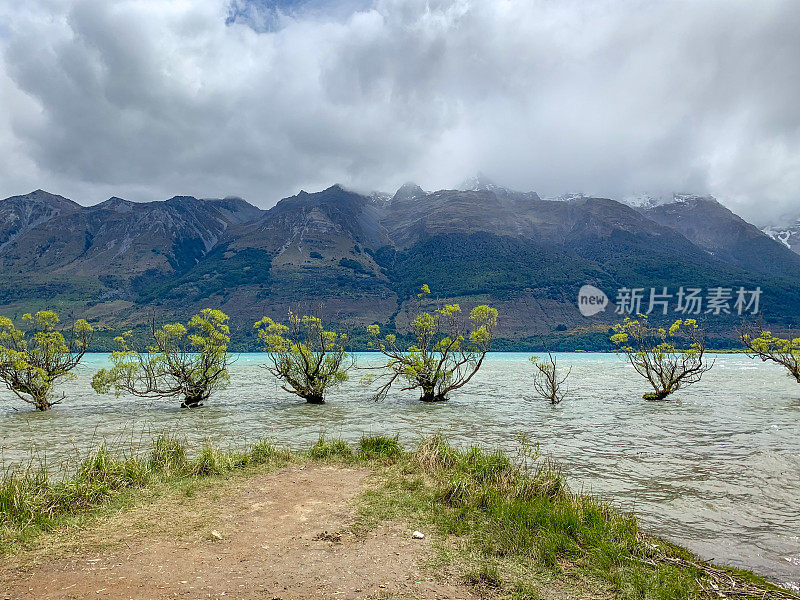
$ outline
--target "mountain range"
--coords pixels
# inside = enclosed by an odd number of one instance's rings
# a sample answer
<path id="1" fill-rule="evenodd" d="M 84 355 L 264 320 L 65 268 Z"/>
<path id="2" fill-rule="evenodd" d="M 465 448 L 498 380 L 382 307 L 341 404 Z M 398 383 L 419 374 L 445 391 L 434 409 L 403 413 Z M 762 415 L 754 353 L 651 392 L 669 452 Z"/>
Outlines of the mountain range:
<path id="1" fill-rule="evenodd" d="M 605 291 L 613 302 L 619 288 L 668 289 L 674 293 L 681 287 L 762 289 L 761 304 L 766 319 L 788 328 L 800 322 L 800 255 L 790 249 L 800 236 L 775 239 L 737 216 L 711 197 L 681 196 L 665 202 L 624 202 L 580 195 L 545 200 L 534 192 L 515 192 L 476 177 L 453 190 L 426 191 L 409 182 L 392 194 L 363 194 L 335 185 L 317 193 L 300 192 L 263 211 L 240 198 L 206 199 L 178 196 L 164 201 L 135 203 L 117 197 L 89 207 L 41 190 L 0 200 L 0 312 L 12 316 L 50 306 L 69 317 L 85 317 L 109 331 L 139 326 L 151 319 L 184 318 L 201 307 L 218 306 L 231 315 L 232 331 L 239 347 L 253 347 L 252 323 L 263 315 L 282 318 L 289 309 L 313 311 L 358 335 L 366 324 L 376 322 L 403 332 L 421 285 L 427 282 L 436 297 L 468 306 L 489 301 L 500 309 L 499 347 L 523 349 L 544 343 L 555 348 L 603 348 L 610 325 L 621 318 L 610 309 L 590 318 L 582 316 L 577 307 L 577 291 L 586 283 Z M 703 316 L 709 330 L 721 346 L 733 339 L 739 316 L 733 313 Z"/>

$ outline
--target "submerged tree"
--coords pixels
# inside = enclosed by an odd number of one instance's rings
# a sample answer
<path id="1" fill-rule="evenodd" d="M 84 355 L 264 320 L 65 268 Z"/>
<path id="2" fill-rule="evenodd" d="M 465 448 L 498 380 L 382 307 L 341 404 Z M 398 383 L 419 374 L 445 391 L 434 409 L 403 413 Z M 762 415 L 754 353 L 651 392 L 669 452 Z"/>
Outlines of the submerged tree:
<path id="1" fill-rule="evenodd" d="M 562 387 L 571 373 L 571 366 L 565 373 L 558 366 L 557 360 L 553 354 L 547 351 L 547 360 L 543 360 L 536 356 L 532 356 L 529 360 L 535 368 L 533 383 L 534 388 L 538 395 L 550 401 L 552 405 L 558 405 L 564 398 L 566 390 Z"/>
<path id="2" fill-rule="evenodd" d="M 17 329 L 10 318 L 0 316 L 0 377 L 8 389 L 22 400 L 34 406 L 36 410 L 45 411 L 65 398 L 55 399 L 54 386 L 58 379 L 75 376 L 71 372 L 79 363 L 91 342 L 93 330 L 86 320 L 81 319 L 74 323 L 67 340 L 62 332 L 56 330 L 59 320 L 57 313 L 50 311 L 38 311 L 35 315 L 25 314 L 22 319 L 30 327 L 25 331 Z"/>
<path id="3" fill-rule="evenodd" d="M 157 329 L 154 319 L 151 323 L 152 344 L 143 353 L 131 347 L 130 339 L 132 332 L 127 332 L 115 339 L 121 349 L 111 354 L 112 368 L 99 370 L 93 378 L 92 387 L 99 393 L 109 393 L 112 389 L 118 397 L 122 392 L 145 398 L 183 397 L 181 407 L 191 408 L 201 406 L 213 392 L 226 386 L 229 379 L 227 368 L 232 357 L 227 350 L 230 339 L 228 316 L 220 310 L 203 309 L 200 313 L 192 317 L 185 327 L 182 323 L 167 324 Z"/>
<path id="4" fill-rule="evenodd" d="M 765 330 L 760 322 L 757 326 L 749 328 L 743 327 L 740 332 L 740 336 L 749 356 L 759 358 L 764 362 L 771 361 L 784 367 L 787 371 L 788 376 L 792 377 L 800 384 L 800 338 L 786 339 L 773 336 L 770 331 Z"/>
<path id="5" fill-rule="evenodd" d="M 646 316 L 640 314 L 637 320 L 626 318 L 624 322 L 614 326 L 615 333 L 610 340 L 618 346 L 618 352 L 624 353 L 635 370 L 649 381 L 655 392 L 643 394 L 646 400 L 663 400 L 681 388 L 700 381 L 703 374 L 713 368 L 713 360 L 710 364 L 705 358 L 705 338 L 702 330 L 694 319 L 677 320 L 667 329 L 650 326 Z M 680 344 L 681 349 L 675 344 Z"/>
<path id="6" fill-rule="evenodd" d="M 373 338 L 372 346 L 388 358 L 385 368 L 389 371 L 388 379 L 375 394 L 375 399 L 384 398 L 398 377 L 407 383 L 403 390 L 421 389 L 421 401 L 430 402 L 446 401 L 450 393 L 468 383 L 479 369 L 491 345 L 493 331 L 497 324 L 498 311 L 486 305 L 477 306 L 470 313 L 467 323 L 458 304 L 448 304 L 431 312 L 420 312 L 409 324 L 414 343 L 404 349 L 398 343 L 396 335 L 392 334 L 381 337 L 379 325 L 370 325 L 369 332 Z M 425 284 L 417 298 L 421 300 L 431 292 Z"/>
<path id="7" fill-rule="evenodd" d="M 346 351 L 348 340 L 346 335 L 324 329 L 321 319 L 313 316 L 299 316 L 290 311 L 288 315 L 288 326 L 278 323 L 266 316 L 254 325 L 272 364 L 264 365 L 272 374 L 283 382 L 282 389 L 298 396 L 313 404 L 323 404 L 326 391 L 345 381 L 348 377 L 347 372 L 353 365 L 352 359 Z"/>

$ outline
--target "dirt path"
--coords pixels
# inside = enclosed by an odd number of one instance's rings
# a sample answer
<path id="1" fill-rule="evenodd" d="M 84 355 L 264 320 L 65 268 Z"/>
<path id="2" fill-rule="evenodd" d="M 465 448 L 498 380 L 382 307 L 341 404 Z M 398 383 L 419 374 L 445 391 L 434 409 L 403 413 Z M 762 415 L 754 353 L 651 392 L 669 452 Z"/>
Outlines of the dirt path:
<path id="1" fill-rule="evenodd" d="M 84 551 L 66 553 L 66 557 L 52 560 L 40 553 L 35 566 L 0 566 L 0 599 L 126 599 L 145 600 L 183 598 L 199 599 L 214 598 L 269 599 L 433 598 L 474 599 L 471 589 L 454 583 L 440 582 L 420 568 L 429 551 L 430 535 L 423 540 L 411 539 L 409 530 L 398 524 L 387 524 L 361 537 L 349 532 L 356 515 L 353 500 L 363 488 L 367 470 L 313 465 L 304 467 L 291 466 L 276 472 L 235 481 L 214 492 L 160 502 L 130 511 L 89 533 L 83 541 Z M 98 544 L 105 544 L 109 549 L 97 551 Z"/>

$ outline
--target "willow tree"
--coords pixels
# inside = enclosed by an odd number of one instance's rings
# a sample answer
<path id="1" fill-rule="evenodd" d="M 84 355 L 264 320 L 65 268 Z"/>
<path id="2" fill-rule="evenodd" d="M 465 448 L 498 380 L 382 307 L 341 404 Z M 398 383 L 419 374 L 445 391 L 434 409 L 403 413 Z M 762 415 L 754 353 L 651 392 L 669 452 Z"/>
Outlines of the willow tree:
<path id="1" fill-rule="evenodd" d="M 536 356 L 531 356 L 529 360 L 535 368 L 533 382 L 534 389 L 538 395 L 547 400 L 553 405 L 559 404 L 564 398 L 566 394 L 565 383 L 571 373 L 571 367 L 565 372 L 559 367 L 557 359 L 549 350 L 547 353 L 547 361 Z"/>
<path id="2" fill-rule="evenodd" d="M 143 352 L 132 347 L 130 331 L 114 339 L 121 348 L 111 354 L 110 359 L 113 365 L 110 369 L 102 369 L 93 376 L 92 387 L 99 393 L 109 393 L 112 389 L 117 396 L 126 393 L 147 399 L 182 397 L 181 407 L 190 408 L 202 406 L 214 391 L 224 388 L 229 380 L 228 367 L 232 356 L 226 351 L 230 340 L 228 316 L 220 310 L 204 309 L 198 314 L 193 316 L 185 326 L 180 323 L 166 324 L 159 328 L 151 321 L 152 344 Z"/>
<path id="3" fill-rule="evenodd" d="M 56 399 L 54 386 L 59 379 L 76 376 L 71 372 L 79 363 L 91 342 L 93 331 L 92 327 L 83 319 L 76 321 L 68 334 L 68 339 L 57 328 L 60 319 L 54 311 L 38 311 L 34 315 L 24 314 L 23 321 L 28 327 L 24 330 L 17 329 L 10 318 L 0 316 L 0 377 L 7 388 L 23 401 L 34 406 L 36 410 L 46 411 L 63 400 L 64 396 Z"/>
<path id="4" fill-rule="evenodd" d="M 378 324 L 369 326 L 369 332 L 372 337 L 372 346 L 389 359 L 384 367 L 388 372 L 388 379 L 375 394 L 375 400 L 384 398 L 393 384 L 399 379 L 406 381 L 403 390 L 419 389 L 421 393 L 420 400 L 427 402 L 439 402 L 448 400 L 450 392 L 465 386 L 480 368 L 491 345 L 493 331 L 497 324 L 498 311 L 486 305 L 474 307 L 466 320 L 458 304 L 446 304 L 431 312 L 423 311 L 418 313 L 410 323 L 410 332 L 414 342 L 408 346 L 401 346 L 394 334 L 382 336 Z M 431 291 L 425 284 L 417 298 L 422 301 Z"/>
<path id="5" fill-rule="evenodd" d="M 282 382 L 281 389 L 298 396 L 313 404 L 322 404 L 325 400 L 325 392 L 348 379 L 347 372 L 353 365 L 352 359 L 346 351 L 348 340 L 346 335 L 324 329 L 321 319 L 313 316 L 299 316 L 290 311 L 288 315 L 288 326 L 274 321 L 270 317 L 265 317 L 256 323 L 255 327 L 271 362 L 264 366 Z"/>
<path id="6" fill-rule="evenodd" d="M 615 333 L 610 339 L 627 358 L 636 371 L 650 383 L 655 392 L 643 394 L 644 399 L 656 401 L 663 400 L 676 391 L 701 380 L 703 374 L 713 368 L 713 360 L 710 364 L 705 357 L 705 338 L 702 330 L 694 319 L 677 320 L 668 329 L 650 326 L 646 316 L 640 314 L 638 319 L 626 318 L 624 322 L 614 326 Z"/>
<path id="7" fill-rule="evenodd" d="M 749 356 L 760 358 L 763 362 L 770 361 L 780 365 L 786 369 L 788 375 L 800 383 L 800 338 L 794 338 L 786 339 L 773 336 L 770 331 L 765 330 L 760 322 L 756 327 L 744 328 L 740 331 L 740 336 Z"/>

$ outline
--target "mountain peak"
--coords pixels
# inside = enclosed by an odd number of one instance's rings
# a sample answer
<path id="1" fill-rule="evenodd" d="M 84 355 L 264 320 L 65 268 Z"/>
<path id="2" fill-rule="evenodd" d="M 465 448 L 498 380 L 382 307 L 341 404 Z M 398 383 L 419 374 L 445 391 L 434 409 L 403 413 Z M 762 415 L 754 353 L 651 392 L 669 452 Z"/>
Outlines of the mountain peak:
<path id="1" fill-rule="evenodd" d="M 130 212 L 133 208 L 134 203 L 122 198 L 114 196 L 96 206 L 95 208 L 100 208 L 117 212 Z"/>
<path id="2" fill-rule="evenodd" d="M 418 185 L 412 182 L 407 182 L 400 187 L 393 196 L 392 202 L 397 201 L 409 200 L 420 197 L 425 196 L 426 192 Z"/>
<path id="3" fill-rule="evenodd" d="M 493 191 L 500 190 L 507 191 L 507 189 L 497 184 L 480 172 L 473 176 L 467 179 L 455 188 L 461 191 Z"/>
<path id="4" fill-rule="evenodd" d="M 199 202 L 197 198 L 193 196 L 176 195 L 165 201 L 168 203 L 173 204 L 177 203 L 194 202 Z"/>
<path id="5" fill-rule="evenodd" d="M 37 189 L 27 194 L 14 196 L 5 199 L 5 201 L 10 201 L 14 200 L 18 201 L 33 202 L 55 206 L 62 208 L 72 208 L 79 209 L 80 205 L 62 196 L 48 192 L 42 189 Z"/>

